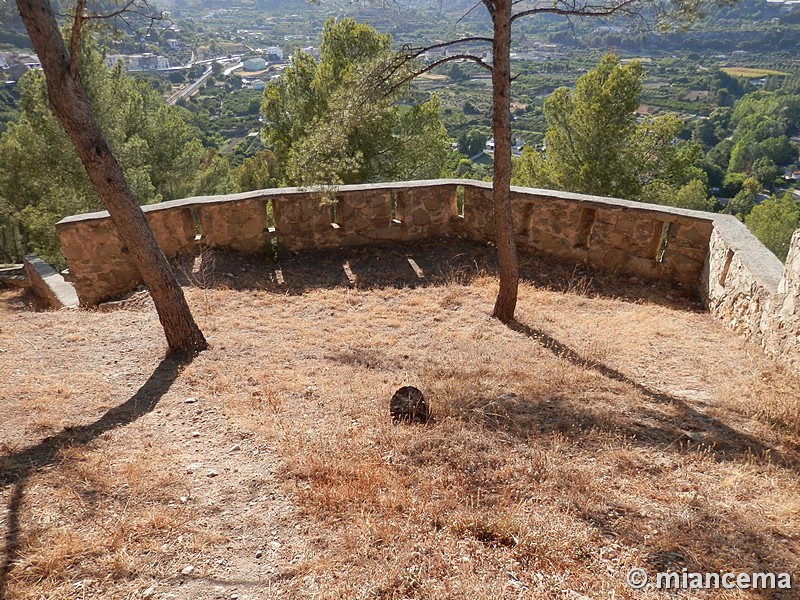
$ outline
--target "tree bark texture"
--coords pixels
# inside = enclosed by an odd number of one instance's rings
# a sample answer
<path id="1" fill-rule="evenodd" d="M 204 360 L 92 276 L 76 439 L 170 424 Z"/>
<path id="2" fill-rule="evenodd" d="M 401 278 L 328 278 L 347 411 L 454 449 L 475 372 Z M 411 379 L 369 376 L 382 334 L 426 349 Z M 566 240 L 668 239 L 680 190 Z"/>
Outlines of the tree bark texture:
<path id="1" fill-rule="evenodd" d="M 511 85 L 510 62 L 512 0 L 494 0 L 492 13 L 494 33 L 493 40 L 493 67 L 492 74 L 493 96 L 493 111 L 492 126 L 495 145 L 493 183 L 493 200 L 499 270 L 499 289 L 494 308 L 493 316 L 506 324 L 513 320 L 516 306 L 519 274 L 510 197 L 511 159 L 510 97 Z"/>
<path id="2" fill-rule="evenodd" d="M 50 4 L 47 0 L 17 0 L 17 6 L 44 71 L 51 108 L 72 142 L 96 191 L 107 209 L 121 238 L 128 248 L 153 299 L 171 352 L 178 351 L 194 354 L 207 348 L 207 342 L 192 316 L 182 290 L 156 241 L 141 209 L 137 204 L 94 116 L 91 105 L 78 73 L 71 73 L 69 55 Z"/>

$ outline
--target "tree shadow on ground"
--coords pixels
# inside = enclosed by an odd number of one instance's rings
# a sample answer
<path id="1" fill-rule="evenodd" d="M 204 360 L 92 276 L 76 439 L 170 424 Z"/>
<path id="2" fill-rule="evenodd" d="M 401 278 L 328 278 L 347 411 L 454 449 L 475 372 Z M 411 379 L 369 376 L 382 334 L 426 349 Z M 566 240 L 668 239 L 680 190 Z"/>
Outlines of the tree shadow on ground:
<path id="1" fill-rule="evenodd" d="M 626 446 L 669 455 L 702 455 L 716 462 L 782 469 L 796 476 L 800 473 L 800 457 L 790 449 L 783 451 L 717 417 L 697 410 L 690 401 L 649 387 L 599 361 L 588 359 L 551 335 L 519 322 L 513 322 L 510 327 L 571 364 L 596 373 L 622 387 L 633 388 L 643 399 L 632 411 L 613 402 L 614 394 L 627 392 L 610 385 L 606 397 L 593 404 L 591 396 L 574 399 L 559 391 L 546 397 L 528 398 L 515 394 L 459 399 L 454 404 L 463 408 L 450 414 L 525 442 L 554 436 L 585 452 L 601 454 L 609 448 L 609 436 Z M 658 501 L 669 505 L 669 511 L 654 513 L 635 502 L 620 506 L 610 499 L 596 497 L 574 503 L 575 514 L 607 539 L 641 551 L 644 563 L 640 565 L 650 573 L 675 572 L 703 573 L 708 572 L 785 573 L 797 568 L 798 561 L 791 538 L 783 536 L 779 530 L 761 530 L 763 522 L 724 504 L 707 499 L 701 488 L 693 496 L 681 494 Z M 642 479 L 655 481 L 676 476 L 670 461 L 649 463 L 647 453 L 633 467 Z M 765 590 L 764 598 L 796 598 L 795 591 Z M 580 485 L 580 480 L 573 484 L 564 476 L 559 486 Z M 557 464 L 551 476 L 559 477 Z M 583 494 L 576 487 L 575 498 Z"/>
<path id="2" fill-rule="evenodd" d="M 171 259 L 182 284 L 208 288 L 222 288 L 240 290 L 265 290 L 281 294 L 300 295 L 311 289 L 349 287 L 365 290 L 379 288 L 409 288 L 446 285 L 452 283 L 467 285 L 477 277 L 494 276 L 497 271 L 496 251 L 493 246 L 456 238 L 441 239 L 299 252 L 282 252 L 275 257 L 216 249 L 206 249 L 196 255 L 184 255 Z M 588 264 L 564 260 L 520 249 L 520 275 L 522 280 L 546 289 L 589 296 L 613 297 L 634 301 L 644 301 L 686 310 L 701 310 L 695 291 L 662 282 L 644 282 L 638 278 L 592 268 Z"/>
<path id="3" fill-rule="evenodd" d="M 94 422 L 76 427 L 67 427 L 59 433 L 44 439 L 34 446 L 0 457 L 3 469 L 0 473 L 0 487 L 13 487 L 7 509 L 5 539 L 2 564 L 0 564 L 0 600 L 6 597 L 9 576 L 18 557 L 18 551 L 21 534 L 21 511 L 27 479 L 38 470 L 57 463 L 60 452 L 67 448 L 86 445 L 105 432 L 128 425 L 153 410 L 176 379 L 181 368 L 190 361 L 181 355 L 164 358 L 139 390 L 125 402 L 109 410 Z"/>
<path id="4" fill-rule="evenodd" d="M 522 427 L 516 432 L 521 435 L 548 433 L 558 431 L 567 435 L 593 430 L 617 434 L 631 440 L 633 444 L 668 451 L 702 450 L 719 461 L 736 460 L 748 460 L 789 469 L 800 475 L 800 457 L 783 453 L 758 438 L 736 429 L 717 418 L 698 410 L 685 399 L 656 390 L 636 381 L 623 373 L 601 362 L 585 358 L 576 351 L 547 333 L 519 322 L 512 322 L 511 328 L 533 340 L 559 358 L 581 368 L 597 372 L 607 379 L 634 388 L 645 400 L 633 414 L 622 411 L 600 412 L 580 407 L 562 396 L 552 396 L 541 401 L 534 406 L 513 395 L 499 401 L 509 427 Z"/>

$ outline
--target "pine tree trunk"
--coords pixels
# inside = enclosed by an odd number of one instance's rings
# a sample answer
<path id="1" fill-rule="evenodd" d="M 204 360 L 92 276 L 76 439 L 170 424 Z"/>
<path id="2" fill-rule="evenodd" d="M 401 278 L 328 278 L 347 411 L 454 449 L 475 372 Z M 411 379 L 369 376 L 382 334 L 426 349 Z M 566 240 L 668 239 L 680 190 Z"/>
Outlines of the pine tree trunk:
<path id="1" fill-rule="evenodd" d="M 510 67 L 511 23 L 512 0 L 496 0 L 494 4 L 493 67 L 492 75 L 493 93 L 493 118 L 492 125 L 495 144 L 493 183 L 493 199 L 500 281 L 493 316 L 505 324 L 513 320 L 516 307 L 519 275 L 510 198 L 511 162 L 510 95 L 511 82 Z"/>
<path id="2" fill-rule="evenodd" d="M 207 342 L 192 316 L 182 290 L 171 270 L 170 265 L 158 246 L 144 215 L 134 198 L 95 118 L 87 95 L 76 69 L 71 72 L 70 57 L 55 18 L 52 8 L 47 0 L 17 0 L 18 8 L 45 74 L 51 108 L 72 142 L 92 183 L 116 227 L 121 238 L 128 248 L 153 299 L 171 352 L 178 351 L 194 354 L 207 348 Z"/>

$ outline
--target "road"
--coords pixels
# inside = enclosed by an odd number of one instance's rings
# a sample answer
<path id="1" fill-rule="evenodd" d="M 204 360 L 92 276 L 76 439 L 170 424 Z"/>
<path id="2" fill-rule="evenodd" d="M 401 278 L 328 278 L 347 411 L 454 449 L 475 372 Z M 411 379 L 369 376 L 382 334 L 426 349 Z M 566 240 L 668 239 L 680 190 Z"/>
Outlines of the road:
<path id="1" fill-rule="evenodd" d="M 227 68 L 223 71 L 223 75 L 227 77 L 229 75 L 233 72 L 243 67 L 245 63 L 241 62 L 239 62 Z"/>
<path id="2" fill-rule="evenodd" d="M 175 105 L 179 99 L 193 95 L 205 81 L 209 78 L 212 73 L 212 69 L 210 65 L 200 78 L 191 84 L 171 95 L 166 101 L 168 105 Z"/>
<path id="3" fill-rule="evenodd" d="M 199 60 L 195 60 L 195 55 L 193 50 L 190 60 L 187 64 L 175 69 L 188 69 L 195 65 L 203 64 L 208 65 L 207 69 L 198 80 L 169 96 L 166 101 L 168 105 L 175 105 L 179 99 L 193 95 L 212 73 L 212 64 L 215 62 L 222 64 L 234 63 L 222 72 L 226 77 L 235 70 L 239 69 L 244 65 L 241 61 L 242 55 L 222 56 L 210 59 Z"/>

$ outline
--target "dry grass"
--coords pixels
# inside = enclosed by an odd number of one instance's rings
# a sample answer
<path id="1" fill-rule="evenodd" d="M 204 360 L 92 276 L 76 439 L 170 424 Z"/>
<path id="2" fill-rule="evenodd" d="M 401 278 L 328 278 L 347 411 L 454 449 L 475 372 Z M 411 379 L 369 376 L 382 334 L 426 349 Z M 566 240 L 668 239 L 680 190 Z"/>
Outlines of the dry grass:
<path id="1" fill-rule="evenodd" d="M 722 67 L 721 70 L 729 75 L 737 77 L 756 78 L 762 78 L 770 75 L 787 76 L 791 75 L 791 73 L 770 69 L 743 67 Z"/>
<path id="2" fill-rule="evenodd" d="M 282 260 L 287 286 L 274 283 L 275 264 L 258 265 L 245 258 L 219 254 L 207 275 L 214 285 L 187 289 L 190 302 L 213 347 L 186 366 L 161 362 L 162 342 L 155 314 L 146 305 L 112 313 L 23 313 L 13 292 L 0 292 L 0 427 L 6 575 L 2 581 L 8 598 L 138 598 L 150 586 L 158 598 L 349 598 L 659 598 L 653 591 L 633 592 L 624 583 L 628 568 L 798 572 L 798 380 L 681 298 L 680 290 L 655 288 L 530 259 L 522 262 L 531 279 L 520 288 L 519 328 L 509 329 L 489 318 L 495 286 L 484 250 L 446 246 L 322 255 Z M 435 421 L 425 426 L 393 425 L 388 417 L 388 398 L 401 385 L 418 385 L 434 405 Z M 691 597 L 724 598 L 771 597 L 717 590 Z M 359 283 L 352 288 L 340 267 L 347 258 Z M 421 281 L 404 259 L 412 255 L 426 275 Z"/>

